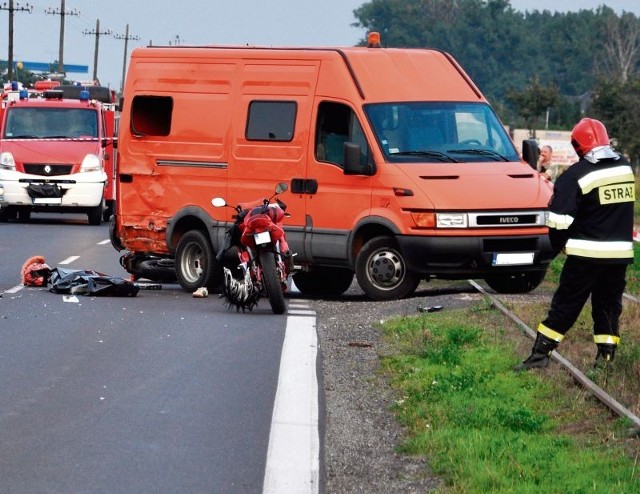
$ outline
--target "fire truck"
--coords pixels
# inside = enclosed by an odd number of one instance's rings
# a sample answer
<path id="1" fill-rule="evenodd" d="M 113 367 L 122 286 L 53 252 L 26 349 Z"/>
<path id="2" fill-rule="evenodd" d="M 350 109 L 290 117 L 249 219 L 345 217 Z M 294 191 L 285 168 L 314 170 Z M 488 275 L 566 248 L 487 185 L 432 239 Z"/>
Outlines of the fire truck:
<path id="1" fill-rule="evenodd" d="M 33 212 L 86 213 L 90 225 L 99 225 L 103 220 L 107 221 L 115 206 L 115 150 L 117 105 L 109 88 L 94 86 L 85 87 L 56 85 L 39 91 L 20 89 L 4 92 L 0 112 L 0 222 L 15 219 L 28 220 Z"/>

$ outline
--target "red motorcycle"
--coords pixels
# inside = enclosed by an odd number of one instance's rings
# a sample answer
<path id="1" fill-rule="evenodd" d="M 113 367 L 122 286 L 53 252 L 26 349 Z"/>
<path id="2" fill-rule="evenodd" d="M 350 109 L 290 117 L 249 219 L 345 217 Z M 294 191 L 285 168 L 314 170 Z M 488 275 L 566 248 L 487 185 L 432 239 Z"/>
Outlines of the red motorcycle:
<path id="1" fill-rule="evenodd" d="M 275 194 L 270 198 L 248 204 L 240 204 L 234 208 L 237 213 L 234 217 L 234 222 L 227 231 L 225 243 L 217 255 L 217 261 L 222 262 L 225 252 L 236 246 L 239 262 L 235 276 L 230 268 L 223 266 L 224 280 L 222 295 L 229 307 L 251 311 L 257 304 L 259 299 L 266 294 L 274 314 L 283 314 L 286 310 L 284 295 L 288 287 L 288 281 L 293 265 L 293 256 L 290 252 L 285 233 L 281 224 L 286 215 L 286 206 L 279 198 L 272 202 L 275 196 L 284 192 L 289 188 L 285 182 L 276 185 Z M 211 203 L 215 207 L 228 206 L 223 198 L 214 198 Z"/>

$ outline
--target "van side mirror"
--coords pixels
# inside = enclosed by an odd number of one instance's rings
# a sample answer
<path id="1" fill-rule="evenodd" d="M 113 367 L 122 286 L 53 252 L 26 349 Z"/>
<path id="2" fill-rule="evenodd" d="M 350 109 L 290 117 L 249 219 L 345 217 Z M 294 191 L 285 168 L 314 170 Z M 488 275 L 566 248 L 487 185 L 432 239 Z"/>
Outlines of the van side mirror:
<path id="1" fill-rule="evenodd" d="M 522 154 L 523 160 L 529 164 L 534 170 L 537 170 L 537 166 L 539 155 L 539 149 L 537 141 L 533 140 L 523 140 L 522 147 Z"/>
<path id="2" fill-rule="evenodd" d="M 360 165 L 361 157 L 361 147 L 359 144 L 351 142 L 344 142 L 344 175 L 371 175 L 371 167 L 368 165 Z"/>

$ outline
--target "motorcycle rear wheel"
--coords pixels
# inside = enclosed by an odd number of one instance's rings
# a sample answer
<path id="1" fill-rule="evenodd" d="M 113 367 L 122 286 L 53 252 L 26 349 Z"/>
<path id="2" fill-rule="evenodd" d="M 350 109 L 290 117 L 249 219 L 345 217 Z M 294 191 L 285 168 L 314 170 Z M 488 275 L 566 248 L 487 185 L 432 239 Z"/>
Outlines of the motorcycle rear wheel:
<path id="1" fill-rule="evenodd" d="M 272 310 L 274 314 L 283 314 L 286 310 L 286 305 L 275 261 L 275 255 L 273 252 L 266 250 L 261 250 L 259 253 L 259 258 L 262 269 L 262 276 L 264 285 Z"/>

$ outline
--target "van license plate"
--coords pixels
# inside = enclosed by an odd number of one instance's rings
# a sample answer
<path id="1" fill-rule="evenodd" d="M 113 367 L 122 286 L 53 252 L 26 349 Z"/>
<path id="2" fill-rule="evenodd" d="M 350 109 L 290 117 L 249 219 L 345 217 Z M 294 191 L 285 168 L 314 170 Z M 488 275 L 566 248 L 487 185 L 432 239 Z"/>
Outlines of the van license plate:
<path id="1" fill-rule="evenodd" d="M 534 256 L 534 252 L 528 252 L 524 253 L 495 253 L 493 257 L 493 266 L 516 265 L 529 265 L 533 264 Z"/>

